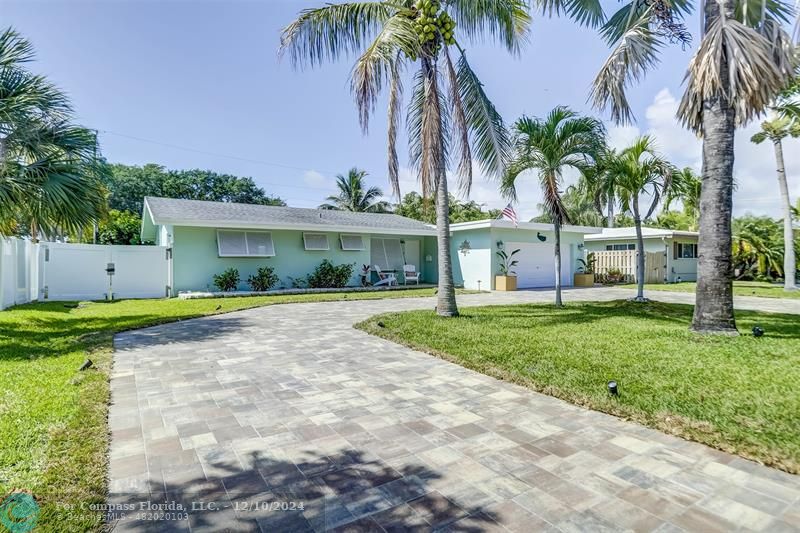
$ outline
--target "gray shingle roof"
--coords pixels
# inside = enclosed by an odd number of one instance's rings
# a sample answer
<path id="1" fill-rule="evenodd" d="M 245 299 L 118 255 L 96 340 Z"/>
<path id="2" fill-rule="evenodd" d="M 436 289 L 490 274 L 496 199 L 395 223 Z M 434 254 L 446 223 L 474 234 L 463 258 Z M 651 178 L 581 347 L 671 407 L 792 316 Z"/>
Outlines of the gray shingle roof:
<path id="1" fill-rule="evenodd" d="M 351 228 L 355 231 L 379 233 L 383 230 L 429 233 L 433 231 L 434 227 L 419 221 L 393 214 L 359 213 L 342 211 L 257 205 L 234 203 L 187 200 L 153 197 L 146 197 L 145 201 L 150 210 L 155 224 L 198 225 L 204 226 L 217 225 L 229 227 L 233 225 L 244 228 L 251 227 L 268 227 L 272 225 L 279 228 L 291 227 L 306 228 L 319 226 L 320 230 L 330 227 Z"/>

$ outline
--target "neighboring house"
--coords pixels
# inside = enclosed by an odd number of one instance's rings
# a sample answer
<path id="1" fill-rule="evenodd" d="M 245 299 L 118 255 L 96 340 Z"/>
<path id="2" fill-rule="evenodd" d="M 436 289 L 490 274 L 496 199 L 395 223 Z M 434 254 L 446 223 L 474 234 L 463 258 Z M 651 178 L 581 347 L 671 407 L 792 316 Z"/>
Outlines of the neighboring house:
<path id="1" fill-rule="evenodd" d="M 517 288 L 533 288 L 552 287 L 555 283 L 554 250 L 554 229 L 553 224 L 521 222 L 516 226 L 508 220 L 483 220 L 451 224 L 451 242 L 455 282 L 469 289 L 494 289 L 494 278 L 499 272 L 500 259 L 496 252 L 502 248 L 509 254 L 515 250 L 521 250 L 514 258 L 519 264 L 512 269 L 518 277 Z M 561 228 L 562 286 L 573 286 L 573 275 L 579 266 L 578 259 L 583 259 L 584 234 L 599 233 L 599 228 L 566 225 Z"/>
<path id="2" fill-rule="evenodd" d="M 697 273 L 697 252 L 698 232 L 694 232 L 645 227 L 642 230 L 645 252 L 660 252 L 666 255 L 666 281 L 670 283 L 681 281 L 696 281 Z M 623 228 L 604 228 L 600 234 L 585 235 L 585 248 L 587 252 L 636 250 L 636 232 L 635 227 L 625 227 Z"/>
<path id="3" fill-rule="evenodd" d="M 434 283 L 438 281 L 436 234 L 435 226 L 397 215 L 186 200 L 146 197 L 143 208 L 142 237 L 171 248 L 170 281 L 172 292 L 213 290 L 213 276 L 231 267 L 238 268 L 241 277 L 240 290 L 248 290 L 246 279 L 261 266 L 272 266 L 281 281 L 277 288 L 291 286 L 291 280 L 307 276 L 325 258 L 336 264 L 349 263 L 357 265 L 349 285 L 358 286 L 360 268 L 363 264 L 396 271 L 402 284 L 403 264 L 414 264 L 423 283 Z M 510 251 L 520 247 L 518 272 L 520 288 L 549 287 L 554 284 L 553 226 L 548 224 L 520 223 L 518 228 L 508 221 L 486 220 L 452 225 L 451 250 L 455 283 L 470 289 L 492 289 L 498 268 L 497 250 L 499 245 Z M 593 228 L 567 226 L 562 230 L 563 284 L 569 286 L 582 253 L 583 234 L 592 232 Z"/>

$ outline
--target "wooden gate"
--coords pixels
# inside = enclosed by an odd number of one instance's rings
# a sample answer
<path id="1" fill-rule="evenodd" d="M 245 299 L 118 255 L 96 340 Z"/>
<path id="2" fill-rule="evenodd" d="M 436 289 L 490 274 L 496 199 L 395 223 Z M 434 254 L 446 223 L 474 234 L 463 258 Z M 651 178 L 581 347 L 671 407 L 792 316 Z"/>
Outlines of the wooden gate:
<path id="1" fill-rule="evenodd" d="M 637 250 L 623 250 L 621 251 L 601 251 L 591 252 L 595 260 L 594 265 L 595 279 L 601 282 L 627 282 L 632 283 L 637 281 L 636 272 Z M 666 258 L 664 252 L 645 252 L 645 283 L 663 283 L 666 276 Z"/>

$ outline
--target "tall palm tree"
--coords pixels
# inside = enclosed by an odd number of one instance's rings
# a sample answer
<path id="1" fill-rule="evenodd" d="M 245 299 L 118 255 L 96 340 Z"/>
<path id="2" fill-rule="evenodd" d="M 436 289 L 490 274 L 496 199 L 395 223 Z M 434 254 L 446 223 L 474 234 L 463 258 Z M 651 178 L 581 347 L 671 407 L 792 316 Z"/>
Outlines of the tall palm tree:
<path id="1" fill-rule="evenodd" d="M 622 151 L 610 165 L 609 174 L 615 182 L 619 196 L 619 200 L 623 210 L 628 211 L 633 215 L 637 241 L 637 295 L 633 301 L 646 302 L 644 295 L 645 265 L 645 252 L 642 231 L 642 220 L 650 217 L 662 199 L 671 192 L 674 168 L 656 153 L 654 141 L 651 137 L 645 136 L 635 140 L 633 144 Z M 649 198 L 650 204 L 645 211 L 640 204 L 643 194 Z"/>
<path id="2" fill-rule="evenodd" d="M 297 19 L 282 30 L 281 51 L 288 54 L 295 66 L 319 64 L 353 54 L 360 54 L 351 73 L 351 90 L 354 95 L 362 128 L 365 134 L 379 94 L 388 85 L 388 146 L 389 178 L 395 197 L 400 198 L 396 144 L 402 106 L 402 87 L 405 73 L 413 68 L 413 84 L 406 114 L 411 164 L 416 169 L 424 197 L 435 194 L 439 283 L 437 313 L 442 316 L 458 315 L 451 269 L 447 171 L 450 160 L 457 161 L 458 186 L 467 194 L 471 186 L 473 157 L 479 162 L 486 174 L 501 175 L 508 145 L 501 118 L 485 93 L 482 84 L 468 63 L 463 44 L 488 36 L 496 39 L 514 54 L 528 34 L 530 20 L 524 0 L 443 0 L 374 0 L 337 4 L 303 10 Z"/>
<path id="3" fill-rule="evenodd" d="M 383 196 L 382 190 L 377 187 L 365 188 L 364 180 L 368 173 L 353 166 L 348 172 L 347 176 L 337 175 L 336 182 L 339 194 L 326 197 L 327 202 L 319 206 L 320 209 L 339 210 L 358 212 L 371 212 L 375 213 L 388 212 L 391 208 L 389 202 L 377 200 Z"/>
<path id="4" fill-rule="evenodd" d="M 545 119 L 536 119 L 523 116 L 514 123 L 512 150 L 507 168 L 501 183 L 501 193 L 513 200 L 517 200 L 516 181 L 519 175 L 526 171 L 533 171 L 537 173 L 543 194 L 543 204 L 554 226 L 555 240 L 554 260 L 555 270 L 555 306 L 562 306 L 561 287 L 561 272 L 560 231 L 563 224 L 571 222 L 561 196 L 562 174 L 566 167 L 582 170 L 589 166 L 602 149 L 604 142 L 604 129 L 602 123 L 592 117 L 582 117 L 568 108 L 559 106 L 553 109 Z"/>
<path id="5" fill-rule="evenodd" d="M 768 139 L 772 142 L 776 159 L 778 183 L 781 197 L 781 205 L 783 213 L 784 256 L 783 261 L 784 289 L 788 291 L 797 290 L 796 277 L 796 262 L 793 241 L 794 234 L 793 229 L 792 208 L 785 169 L 782 140 L 787 137 L 800 137 L 800 123 L 785 116 L 778 116 L 772 119 L 762 122 L 760 131 L 751 137 L 752 142 L 760 144 Z"/>
<path id="6" fill-rule="evenodd" d="M 731 228 L 735 129 L 761 113 L 792 80 L 797 62 L 793 40 L 786 30 L 786 24 L 794 14 L 791 5 L 783 0 L 707 0 L 700 3 L 702 25 L 699 45 L 686 73 L 686 89 L 678 110 L 678 117 L 685 126 L 702 137 L 703 159 L 699 238 L 698 279 L 692 329 L 698 332 L 736 333 L 732 292 Z M 626 94 L 629 84 L 643 78 L 658 62 L 658 54 L 667 42 L 689 45 L 692 37 L 681 20 L 696 6 L 690 0 L 629 0 L 608 18 L 604 12 L 600 0 L 541 0 L 542 10 L 552 14 L 566 14 L 582 24 L 598 28 L 612 50 L 593 83 L 592 100 L 597 109 L 610 108 L 612 119 L 618 123 L 630 123 L 632 115 Z"/>
<path id="7" fill-rule="evenodd" d="M 98 163 L 97 139 L 95 133 L 71 123 L 72 111 L 66 96 L 44 78 L 30 72 L 26 67 L 34 57 L 32 44 L 10 28 L 0 33 L 0 228 L 9 229 L 17 220 L 25 224 L 33 240 L 37 240 L 40 233 L 53 235 L 56 230 L 70 232 L 102 217 L 106 207 L 106 192 L 99 180 L 106 166 Z"/>

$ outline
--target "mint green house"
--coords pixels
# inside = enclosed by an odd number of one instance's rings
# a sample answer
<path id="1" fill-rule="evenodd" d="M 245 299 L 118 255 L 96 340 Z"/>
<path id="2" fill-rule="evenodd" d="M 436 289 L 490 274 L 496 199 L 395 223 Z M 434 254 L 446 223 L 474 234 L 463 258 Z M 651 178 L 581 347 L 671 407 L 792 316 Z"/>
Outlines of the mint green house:
<path id="1" fill-rule="evenodd" d="M 372 281 L 377 280 L 374 270 L 393 271 L 402 285 L 404 265 L 414 265 L 421 283 L 436 283 L 438 279 L 436 233 L 435 226 L 394 214 L 380 214 L 146 197 L 144 201 L 141 233 L 143 238 L 170 249 L 169 284 L 172 294 L 190 291 L 214 291 L 213 276 L 231 267 L 238 269 L 241 280 L 238 290 L 250 290 L 245 281 L 261 266 L 271 266 L 281 280 L 275 288 L 291 288 L 292 280 L 306 276 L 326 258 L 336 264 L 348 263 L 356 265 L 349 285 L 360 285 L 359 273 L 363 265 L 370 266 Z M 451 236 L 453 271 L 456 284 L 471 289 L 490 290 L 494 288 L 494 276 L 498 271 L 497 250 L 520 249 L 518 272 L 520 288 L 551 287 L 554 283 L 553 225 L 521 222 L 517 228 L 509 221 L 486 220 L 452 225 Z M 590 228 L 567 226 L 562 229 L 562 279 L 565 286 L 571 285 L 578 258 L 582 257 L 583 235 L 597 230 Z"/>
<path id="2" fill-rule="evenodd" d="M 657 252 L 663 254 L 663 264 L 665 272 L 663 281 L 669 283 L 684 281 L 696 281 L 697 275 L 698 247 L 698 232 L 673 230 L 660 228 L 642 227 L 642 234 L 645 252 L 653 253 Z M 601 233 L 597 233 L 585 236 L 585 248 L 587 252 L 617 251 L 636 250 L 637 242 L 635 227 L 623 227 L 621 228 L 604 228 Z"/>

